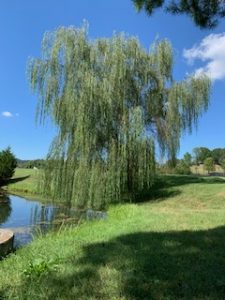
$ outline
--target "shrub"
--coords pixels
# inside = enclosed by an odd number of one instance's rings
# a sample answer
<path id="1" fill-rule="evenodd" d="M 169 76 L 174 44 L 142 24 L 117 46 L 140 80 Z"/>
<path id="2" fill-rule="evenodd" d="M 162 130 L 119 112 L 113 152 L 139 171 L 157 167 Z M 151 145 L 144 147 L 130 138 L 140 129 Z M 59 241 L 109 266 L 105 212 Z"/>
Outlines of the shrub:
<path id="1" fill-rule="evenodd" d="M 186 164 L 182 159 L 177 165 L 175 169 L 175 173 L 178 174 L 185 175 L 189 175 L 191 174 L 190 167 L 190 166 Z"/>

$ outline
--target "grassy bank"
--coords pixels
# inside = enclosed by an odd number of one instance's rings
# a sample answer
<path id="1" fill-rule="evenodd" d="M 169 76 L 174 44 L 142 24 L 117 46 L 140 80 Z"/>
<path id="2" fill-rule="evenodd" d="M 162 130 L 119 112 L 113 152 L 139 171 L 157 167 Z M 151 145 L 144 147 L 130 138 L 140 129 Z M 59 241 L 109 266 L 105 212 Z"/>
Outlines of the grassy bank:
<path id="1" fill-rule="evenodd" d="M 181 176 L 167 176 L 160 180 L 156 186 L 154 192 L 146 196 L 146 202 L 134 205 L 128 204 L 114 206 L 109 209 L 109 218 L 105 220 L 82 224 L 79 228 L 64 228 L 59 233 L 51 234 L 39 238 L 10 257 L 0 262 L 0 299 L 82 299 L 86 300 L 105 299 L 225 299 L 225 184 L 223 180 L 214 178 L 205 179 Z"/>
<path id="2" fill-rule="evenodd" d="M 36 197 L 39 193 L 38 186 L 39 188 L 39 182 L 40 170 L 29 169 L 17 168 L 13 177 L 13 178 L 8 181 L 7 185 L 3 186 L 3 189 L 7 191 L 9 193 L 23 195 L 31 197 Z"/>

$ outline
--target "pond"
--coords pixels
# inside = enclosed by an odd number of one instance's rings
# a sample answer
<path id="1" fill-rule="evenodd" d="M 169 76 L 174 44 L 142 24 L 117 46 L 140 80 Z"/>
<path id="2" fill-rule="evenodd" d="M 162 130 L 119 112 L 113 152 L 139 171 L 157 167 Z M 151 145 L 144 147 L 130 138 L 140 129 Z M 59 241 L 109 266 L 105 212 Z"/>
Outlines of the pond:
<path id="1" fill-rule="evenodd" d="M 96 219 L 103 219 L 107 217 L 107 214 L 104 212 L 100 212 L 94 211 L 90 209 L 85 210 L 77 210 L 66 207 L 57 206 L 52 204 L 49 205 L 43 204 L 40 202 L 27 199 L 18 196 L 12 195 L 7 195 L 9 196 L 0 197 L 0 228 L 7 228 L 12 230 L 15 234 L 14 245 L 17 248 L 26 244 L 30 242 L 36 234 L 45 233 L 51 229 L 56 229 L 62 224 L 77 224 L 80 220 L 87 219 L 85 220 Z"/>

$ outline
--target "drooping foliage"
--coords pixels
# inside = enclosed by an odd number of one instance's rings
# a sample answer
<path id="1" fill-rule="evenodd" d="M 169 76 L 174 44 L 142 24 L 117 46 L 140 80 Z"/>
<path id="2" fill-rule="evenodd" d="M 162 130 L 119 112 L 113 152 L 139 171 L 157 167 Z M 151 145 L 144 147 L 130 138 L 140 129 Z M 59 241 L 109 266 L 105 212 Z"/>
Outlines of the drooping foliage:
<path id="1" fill-rule="evenodd" d="M 120 34 L 108 39 L 99 39 L 92 41 L 88 39 L 86 25 L 80 29 L 72 28 L 62 28 L 46 34 L 43 41 L 41 58 L 29 60 L 29 79 L 33 90 L 39 94 L 38 116 L 43 120 L 50 115 L 58 130 L 58 134 L 52 144 L 48 157 L 44 182 L 45 189 L 55 198 L 81 206 L 103 207 L 110 202 L 117 202 L 125 198 L 132 200 L 144 189 L 149 189 L 154 180 L 155 168 L 154 148 L 156 139 L 163 152 L 174 158 L 179 146 L 179 140 L 183 131 L 192 129 L 193 124 L 197 124 L 198 119 L 202 112 L 207 109 L 210 82 L 207 78 L 189 78 L 179 83 L 172 80 L 173 55 L 171 46 L 168 41 L 156 42 L 151 48 L 149 53 L 142 47 L 137 39 Z"/>
<path id="2" fill-rule="evenodd" d="M 161 0 L 132 0 L 138 10 L 144 9 L 149 16 L 157 9 L 161 7 L 165 8 L 166 11 L 173 14 L 185 14 L 189 16 L 193 19 L 194 23 L 201 28 L 213 28 L 217 26 L 219 19 L 225 17 L 225 0 L 167 0 L 169 1 Z"/>

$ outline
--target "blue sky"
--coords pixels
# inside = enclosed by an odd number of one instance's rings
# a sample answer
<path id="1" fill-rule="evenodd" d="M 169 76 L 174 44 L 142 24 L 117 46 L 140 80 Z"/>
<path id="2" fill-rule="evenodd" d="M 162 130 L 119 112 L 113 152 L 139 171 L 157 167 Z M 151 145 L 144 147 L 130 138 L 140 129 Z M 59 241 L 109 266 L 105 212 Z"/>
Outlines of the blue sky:
<path id="1" fill-rule="evenodd" d="M 118 32 L 123 31 L 130 35 L 138 36 L 142 45 L 148 49 L 150 44 L 157 38 L 161 39 L 166 38 L 170 40 L 174 48 L 175 59 L 174 78 L 180 80 L 189 72 L 204 72 L 212 74 L 214 82 L 211 97 L 211 104 L 209 110 L 200 120 L 198 130 L 191 135 L 184 135 L 181 142 L 180 156 L 198 146 L 205 146 L 210 148 L 225 147 L 225 74 L 222 67 L 225 62 L 225 24 L 223 20 L 214 31 L 198 29 L 189 18 L 182 16 L 176 17 L 164 14 L 161 10 L 149 18 L 143 13 L 138 14 L 133 7 L 131 0 L 7 0 L 1 0 L 0 11 L 0 35 L 1 39 L 0 56 L 0 149 L 10 146 L 17 157 L 23 159 L 31 159 L 45 157 L 54 134 L 55 129 L 50 123 L 44 126 L 35 123 L 35 109 L 37 101 L 37 95 L 32 95 L 26 76 L 26 65 L 29 57 L 38 57 L 40 53 L 40 48 L 43 35 L 46 31 L 51 31 L 61 26 L 80 26 L 85 18 L 89 23 L 89 38 L 110 37 L 114 31 Z"/>

